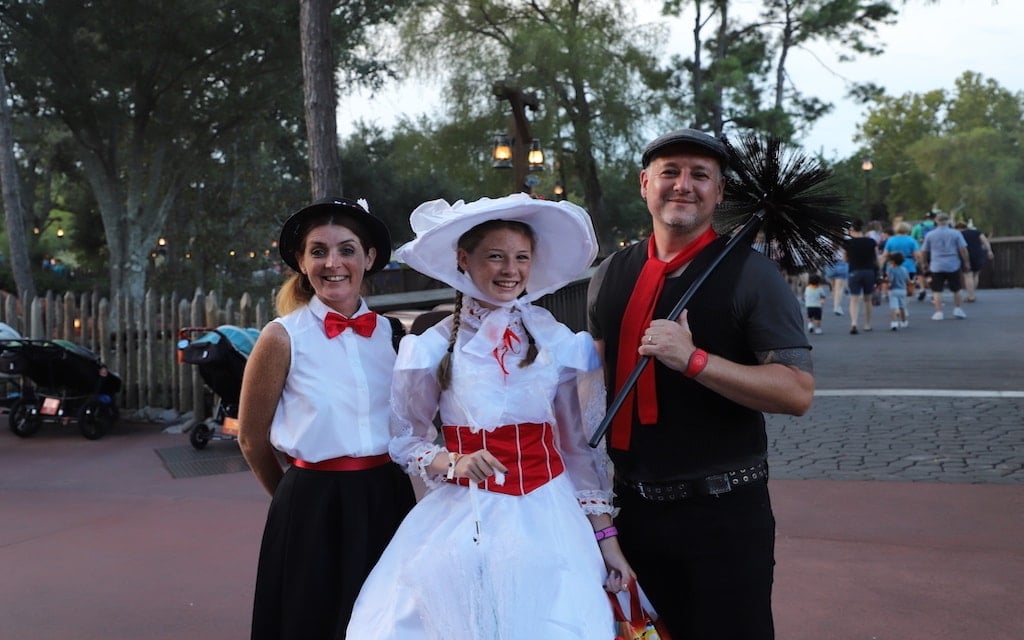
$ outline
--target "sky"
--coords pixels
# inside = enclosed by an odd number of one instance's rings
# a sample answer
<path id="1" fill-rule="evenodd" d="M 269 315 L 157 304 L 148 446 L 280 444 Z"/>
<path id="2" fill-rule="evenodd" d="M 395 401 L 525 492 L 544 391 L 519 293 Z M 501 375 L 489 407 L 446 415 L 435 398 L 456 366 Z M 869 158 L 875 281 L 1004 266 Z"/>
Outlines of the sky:
<path id="1" fill-rule="evenodd" d="M 820 120 L 801 142 L 806 150 L 833 159 L 845 158 L 858 151 L 859 145 L 853 140 L 857 125 L 864 120 L 865 109 L 844 97 L 850 83 L 875 82 L 893 96 L 943 89 L 949 91 L 954 89 L 956 79 L 966 71 L 974 71 L 1014 93 L 1024 92 L 1024 0 L 941 0 L 936 4 L 928 4 L 923 0 L 909 0 L 901 7 L 896 25 L 879 28 L 878 36 L 886 51 L 882 56 L 861 58 L 853 62 L 839 62 L 836 48 L 818 44 L 810 51 L 795 51 L 787 66 L 793 82 L 806 94 L 814 95 L 835 105 L 833 112 Z M 388 128 L 402 115 L 413 117 L 424 113 L 435 115 L 441 106 L 437 88 L 416 82 L 393 84 L 375 96 L 363 93 L 341 98 L 338 107 L 339 134 L 344 137 L 354 131 L 354 123 L 360 120 Z M 634 4 L 641 22 L 657 22 L 665 19 L 658 15 L 659 0 L 636 0 Z M 691 42 L 688 35 L 692 18 L 685 17 L 671 28 L 687 36 L 677 39 L 685 47 Z M 761 0 L 737 0 L 735 11 L 755 13 Z M 666 56 L 679 52 L 666 47 Z M 900 0 L 893 0 L 893 4 L 900 8 Z"/>

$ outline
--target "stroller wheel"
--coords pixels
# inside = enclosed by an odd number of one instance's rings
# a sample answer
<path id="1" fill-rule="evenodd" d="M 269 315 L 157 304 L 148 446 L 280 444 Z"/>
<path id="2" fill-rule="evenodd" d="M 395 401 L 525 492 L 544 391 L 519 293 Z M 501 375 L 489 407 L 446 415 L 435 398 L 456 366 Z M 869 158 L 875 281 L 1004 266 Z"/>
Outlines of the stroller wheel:
<path id="1" fill-rule="evenodd" d="M 37 416 L 31 414 L 30 407 L 35 404 L 27 399 L 18 399 L 11 407 L 9 414 L 9 427 L 13 433 L 20 437 L 28 438 L 36 433 L 40 426 L 41 422 Z"/>
<path id="2" fill-rule="evenodd" d="M 207 445 L 210 440 L 212 435 L 212 430 L 205 424 L 201 423 L 194 426 L 190 432 L 190 442 L 196 450 L 201 450 Z"/>
<path id="3" fill-rule="evenodd" d="M 88 401 L 81 408 L 78 415 L 78 421 L 81 434 L 87 439 L 96 440 L 102 437 L 114 425 L 116 407 L 95 401 Z"/>

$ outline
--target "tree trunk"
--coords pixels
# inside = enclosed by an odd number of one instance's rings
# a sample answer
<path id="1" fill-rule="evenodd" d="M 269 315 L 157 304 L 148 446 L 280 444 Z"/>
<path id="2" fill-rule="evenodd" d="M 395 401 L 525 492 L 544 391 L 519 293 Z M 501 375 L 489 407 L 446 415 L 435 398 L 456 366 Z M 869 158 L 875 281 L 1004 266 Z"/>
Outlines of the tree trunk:
<path id="1" fill-rule="evenodd" d="M 724 108 L 725 81 L 722 77 L 721 71 L 719 71 L 713 81 L 713 95 L 711 101 L 711 119 L 710 126 L 715 136 L 721 136 L 724 130 L 725 119 Z M 729 0 L 720 0 L 715 4 L 720 17 L 716 46 L 716 59 L 720 61 L 725 60 L 728 51 L 729 35 L 728 15 Z"/>
<path id="2" fill-rule="evenodd" d="M 583 187 L 585 207 L 591 216 L 599 243 L 601 255 L 609 255 L 615 248 L 614 243 L 607 217 L 597 163 L 594 154 L 591 130 L 594 120 L 585 85 L 581 78 L 575 77 L 572 82 L 573 94 L 571 99 L 564 87 L 559 88 L 559 96 L 572 125 L 575 150 L 574 160 L 578 177 Z"/>
<path id="3" fill-rule="evenodd" d="M 343 188 L 337 135 L 336 112 L 336 96 L 334 80 L 334 62 L 330 28 L 331 11 L 333 3 L 329 0 L 300 0 L 300 21 L 304 91 L 304 102 L 312 196 L 315 201 L 328 196 L 343 195 Z"/>
<path id="4" fill-rule="evenodd" d="M 19 298 L 25 305 L 37 296 L 32 275 L 24 221 L 25 217 L 21 201 L 17 167 L 14 150 L 13 123 L 8 91 L 2 61 L 0 61 L 0 182 L 2 186 L 5 220 L 9 243 L 9 257 L 13 276 Z"/>
<path id="5" fill-rule="evenodd" d="M 98 154 L 85 147 L 79 147 L 79 158 L 100 210 L 109 254 L 110 292 L 112 300 L 119 296 L 140 304 L 145 294 L 149 256 L 173 206 L 177 191 L 176 179 L 166 176 L 164 166 L 165 149 L 159 148 L 146 155 L 138 139 L 142 135 L 136 132 L 135 137 L 123 143 L 128 150 L 119 166 L 108 166 Z M 112 316 L 110 320 L 113 327 L 120 327 L 119 310 L 116 305 L 111 310 Z M 119 177 L 123 173 L 126 177 L 123 188 Z M 166 185 L 161 189 L 155 185 Z"/>
<path id="6" fill-rule="evenodd" d="M 580 163 L 579 176 L 583 185 L 586 208 L 592 217 L 599 242 L 601 255 L 607 255 L 615 251 L 614 241 L 608 224 L 602 188 L 598 174 L 597 164 L 591 151 L 584 154 L 577 154 L 577 162 Z"/>
<path id="7" fill-rule="evenodd" d="M 694 27 L 692 31 L 693 43 L 693 69 L 691 73 L 691 90 L 694 104 L 692 126 L 703 131 L 706 125 L 706 117 L 704 90 L 704 75 L 702 51 L 703 44 L 702 35 L 703 20 L 702 15 L 702 6 L 700 0 L 696 0 L 695 7 Z"/>

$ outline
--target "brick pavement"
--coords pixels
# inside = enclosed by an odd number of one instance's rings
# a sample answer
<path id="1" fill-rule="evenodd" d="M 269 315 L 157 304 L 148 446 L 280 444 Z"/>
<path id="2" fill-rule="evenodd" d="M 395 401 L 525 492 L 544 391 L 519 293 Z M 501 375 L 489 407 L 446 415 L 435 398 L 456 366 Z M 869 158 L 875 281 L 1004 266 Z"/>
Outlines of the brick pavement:
<path id="1" fill-rule="evenodd" d="M 849 318 L 826 313 L 824 334 L 811 336 L 818 388 L 811 411 L 802 417 L 767 415 L 772 478 L 805 479 L 1024 484 L 1024 334 L 1020 322 L 1024 308 L 1022 291 L 1013 289 L 980 291 L 978 304 L 966 305 L 967 320 L 930 321 L 931 302 L 910 301 L 911 323 L 908 329 L 890 332 L 885 307 L 876 308 L 875 331 L 849 335 Z M 950 319 L 950 297 L 946 293 L 945 312 Z"/>
<path id="2" fill-rule="evenodd" d="M 922 398 L 859 396 L 825 396 L 816 398 L 809 414 L 801 418 L 774 415 L 767 418 L 772 478 L 779 479 L 860 480 L 1016 484 L 1024 484 L 1024 398 L 952 397 Z"/>

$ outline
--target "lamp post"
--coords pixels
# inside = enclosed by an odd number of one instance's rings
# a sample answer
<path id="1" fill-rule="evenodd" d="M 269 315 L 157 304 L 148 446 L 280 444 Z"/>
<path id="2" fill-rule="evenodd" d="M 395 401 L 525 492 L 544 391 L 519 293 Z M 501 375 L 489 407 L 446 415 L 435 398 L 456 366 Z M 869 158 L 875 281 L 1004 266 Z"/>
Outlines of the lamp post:
<path id="1" fill-rule="evenodd" d="M 526 93 L 517 87 L 511 86 L 505 81 L 498 81 L 492 86 L 493 94 L 501 100 L 508 100 L 512 110 L 511 121 L 512 137 L 501 135 L 496 137 L 492 155 L 494 168 L 513 168 L 513 182 L 515 190 L 530 193 L 536 181 L 528 179 L 528 172 L 543 170 L 544 158 L 539 139 L 533 138 L 531 134 L 525 111 L 526 106 L 535 111 L 539 107 L 536 95 L 532 93 Z"/>
<path id="2" fill-rule="evenodd" d="M 864 175 L 865 184 L 864 199 L 865 215 L 867 219 L 870 219 L 870 174 L 873 169 L 873 164 L 870 157 L 865 157 L 862 162 L 861 168 Z"/>

